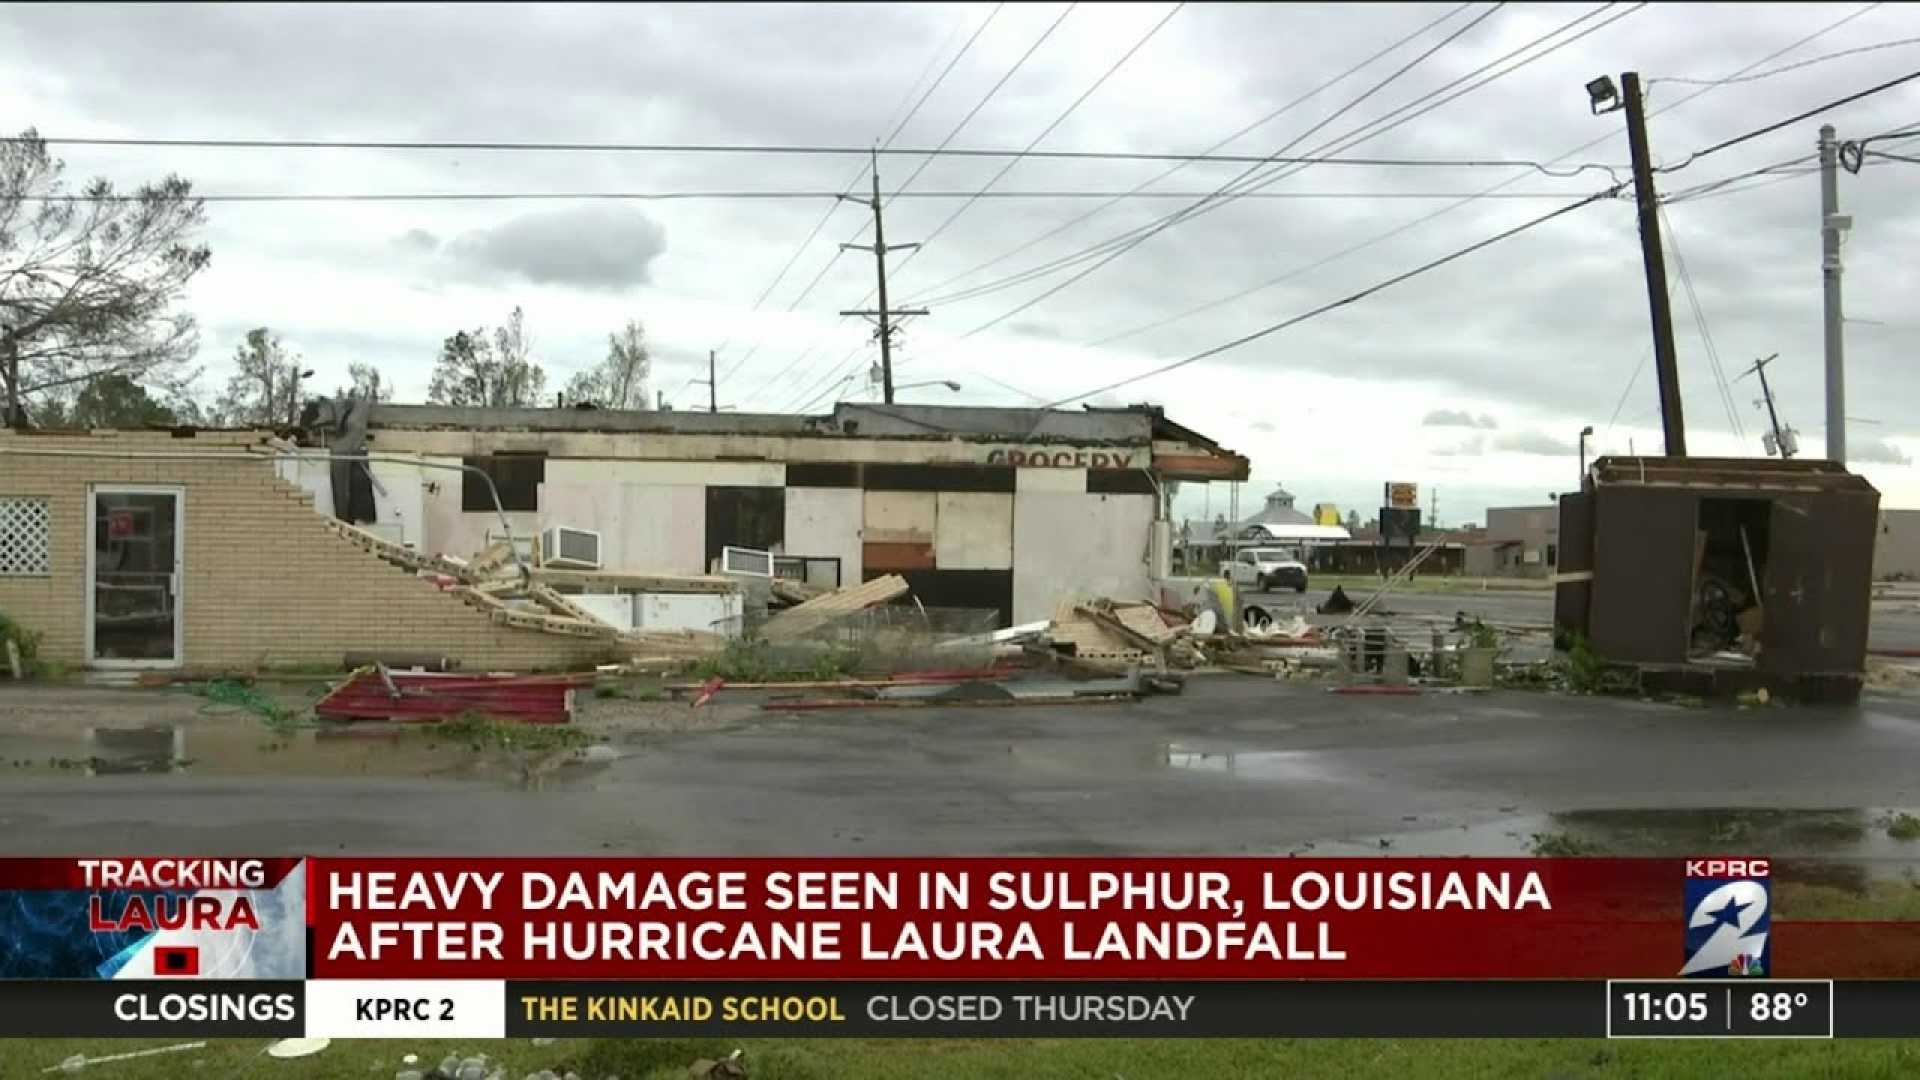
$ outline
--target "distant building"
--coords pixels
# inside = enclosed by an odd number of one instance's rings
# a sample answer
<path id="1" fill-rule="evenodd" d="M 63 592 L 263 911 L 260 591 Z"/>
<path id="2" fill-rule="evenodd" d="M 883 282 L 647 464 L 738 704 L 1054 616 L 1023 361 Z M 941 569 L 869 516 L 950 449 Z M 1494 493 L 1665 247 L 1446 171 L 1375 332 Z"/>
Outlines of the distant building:
<path id="1" fill-rule="evenodd" d="M 1873 573 L 1876 580 L 1909 580 L 1920 579 L 1920 509 L 1886 509 L 1881 511 L 1876 540 Z"/>
<path id="2" fill-rule="evenodd" d="M 1559 508 L 1552 504 L 1532 506 L 1488 508 L 1486 531 L 1467 549 L 1465 571 L 1469 575 L 1543 578 L 1551 575 L 1558 563 L 1558 540 Z"/>

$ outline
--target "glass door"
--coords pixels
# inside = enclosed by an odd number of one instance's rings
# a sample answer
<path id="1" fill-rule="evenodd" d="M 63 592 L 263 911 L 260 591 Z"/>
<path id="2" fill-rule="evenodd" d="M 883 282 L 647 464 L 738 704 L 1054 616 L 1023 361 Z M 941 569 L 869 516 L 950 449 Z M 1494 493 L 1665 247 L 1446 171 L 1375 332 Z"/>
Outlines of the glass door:
<path id="1" fill-rule="evenodd" d="M 182 488 L 144 487 L 93 487 L 90 497 L 90 547 L 88 565 L 88 656 L 91 664 L 102 667 L 171 667 L 181 663 Z"/>

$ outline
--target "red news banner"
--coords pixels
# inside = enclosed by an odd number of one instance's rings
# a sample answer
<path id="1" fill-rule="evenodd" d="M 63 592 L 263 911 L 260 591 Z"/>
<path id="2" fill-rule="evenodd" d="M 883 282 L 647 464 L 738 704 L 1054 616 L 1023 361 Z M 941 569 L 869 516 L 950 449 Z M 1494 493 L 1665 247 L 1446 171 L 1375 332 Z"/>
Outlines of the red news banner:
<path id="1" fill-rule="evenodd" d="M 1666 978 L 1680 969 L 1683 927 L 1683 862 L 1676 859 L 943 858 L 939 859 L 316 859 L 311 860 L 308 893 L 312 975 L 317 978 L 658 979 L 1059 979 Z M 1920 973 L 1920 923 L 1791 922 L 1791 911 L 1774 911 L 1776 975 L 1813 977 L 1909 977 Z"/>

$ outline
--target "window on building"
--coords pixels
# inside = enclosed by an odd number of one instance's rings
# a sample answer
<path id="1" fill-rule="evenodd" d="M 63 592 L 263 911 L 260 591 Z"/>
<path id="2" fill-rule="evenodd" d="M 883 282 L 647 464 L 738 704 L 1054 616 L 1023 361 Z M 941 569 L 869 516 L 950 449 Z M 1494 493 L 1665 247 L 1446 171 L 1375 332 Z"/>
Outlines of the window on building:
<path id="1" fill-rule="evenodd" d="M 45 576 L 51 573 L 50 500 L 44 497 L 0 497 L 0 576 Z"/>
<path id="2" fill-rule="evenodd" d="M 544 478 L 546 456 L 544 452 L 522 452 L 463 458 L 464 465 L 483 470 L 492 481 L 499 494 L 500 508 L 509 511 L 536 511 L 538 507 L 538 489 Z M 462 510 L 470 512 L 493 512 L 496 508 L 486 482 L 473 472 L 463 472 L 462 493 Z"/>

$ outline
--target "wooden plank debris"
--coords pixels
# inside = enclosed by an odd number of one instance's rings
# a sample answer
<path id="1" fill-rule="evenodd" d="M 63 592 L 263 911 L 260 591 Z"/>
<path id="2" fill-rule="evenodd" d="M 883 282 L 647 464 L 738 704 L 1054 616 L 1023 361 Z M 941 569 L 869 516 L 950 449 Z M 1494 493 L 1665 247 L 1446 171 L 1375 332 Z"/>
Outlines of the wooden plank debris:
<path id="1" fill-rule="evenodd" d="M 683 575 L 574 570 L 558 568 L 538 568 L 533 571 L 535 583 L 547 586 L 585 588 L 601 591 L 626 590 L 659 593 L 726 593 L 740 591 L 742 586 L 735 578 L 718 575 Z"/>
<path id="2" fill-rule="evenodd" d="M 902 576 L 890 574 L 859 585 L 840 589 L 798 605 L 771 617 L 762 627 L 762 636 L 770 641 L 795 638 L 816 629 L 831 619 L 886 603 L 907 593 L 910 587 Z"/>

